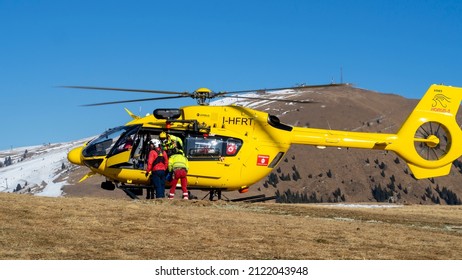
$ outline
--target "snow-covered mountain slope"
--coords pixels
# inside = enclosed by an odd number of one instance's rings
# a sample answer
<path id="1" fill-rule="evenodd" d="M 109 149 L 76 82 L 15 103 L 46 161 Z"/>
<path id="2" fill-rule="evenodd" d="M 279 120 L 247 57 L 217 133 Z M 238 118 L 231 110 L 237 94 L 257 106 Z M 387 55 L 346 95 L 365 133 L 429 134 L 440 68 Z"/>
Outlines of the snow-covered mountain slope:
<path id="1" fill-rule="evenodd" d="M 37 195 L 56 197 L 62 195 L 61 187 L 66 183 L 66 176 L 72 168 L 71 164 L 67 161 L 67 153 L 74 147 L 81 145 L 90 139 L 83 139 L 81 140 L 64 143 L 49 144 L 37 146 L 24 147 L 0 151 L 0 162 L 2 166 L 0 169 L 0 192 L 6 192 L 29 193 Z"/>

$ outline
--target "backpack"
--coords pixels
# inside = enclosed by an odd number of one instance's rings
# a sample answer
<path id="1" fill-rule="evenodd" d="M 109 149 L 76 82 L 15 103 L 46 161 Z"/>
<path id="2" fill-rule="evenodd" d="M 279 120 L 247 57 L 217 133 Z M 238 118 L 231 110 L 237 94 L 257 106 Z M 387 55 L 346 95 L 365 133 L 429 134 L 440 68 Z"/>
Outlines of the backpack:
<path id="1" fill-rule="evenodd" d="M 160 151 L 159 150 L 158 155 L 154 161 L 153 164 L 153 166 L 158 165 L 156 164 L 161 163 L 165 164 L 165 159 L 164 159 L 162 151 Z"/>

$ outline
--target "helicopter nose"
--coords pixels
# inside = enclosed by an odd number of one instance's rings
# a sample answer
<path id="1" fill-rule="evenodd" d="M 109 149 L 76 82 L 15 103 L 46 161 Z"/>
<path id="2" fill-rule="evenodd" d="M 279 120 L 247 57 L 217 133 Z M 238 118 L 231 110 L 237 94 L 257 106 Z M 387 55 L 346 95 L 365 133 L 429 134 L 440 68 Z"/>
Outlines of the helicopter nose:
<path id="1" fill-rule="evenodd" d="M 73 149 L 68 153 L 67 157 L 69 161 L 70 162 L 77 165 L 83 165 L 82 160 L 82 156 L 81 158 L 83 147 L 78 147 Z"/>

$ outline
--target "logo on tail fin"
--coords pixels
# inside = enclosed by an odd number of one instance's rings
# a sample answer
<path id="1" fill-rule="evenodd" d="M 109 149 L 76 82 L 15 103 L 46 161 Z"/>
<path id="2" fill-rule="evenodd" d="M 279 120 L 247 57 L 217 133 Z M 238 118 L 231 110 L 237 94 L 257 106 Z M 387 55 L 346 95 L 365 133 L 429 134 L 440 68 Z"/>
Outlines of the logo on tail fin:
<path id="1" fill-rule="evenodd" d="M 448 103 L 451 103 L 451 98 L 448 97 L 442 94 L 436 94 L 432 100 L 433 100 L 432 107 L 431 111 L 441 112 L 450 113 L 450 109 L 445 109 L 448 107 Z"/>
<path id="2" fill-rule="evenodd" d="M 432 107 L 436 107 L 439 104 L 441 107 L 446 108 L 448 106 L 447 103 L 451 103 L 450 98 L 442 94 L 436 94 L 433 99 L 433 102 Z"/>

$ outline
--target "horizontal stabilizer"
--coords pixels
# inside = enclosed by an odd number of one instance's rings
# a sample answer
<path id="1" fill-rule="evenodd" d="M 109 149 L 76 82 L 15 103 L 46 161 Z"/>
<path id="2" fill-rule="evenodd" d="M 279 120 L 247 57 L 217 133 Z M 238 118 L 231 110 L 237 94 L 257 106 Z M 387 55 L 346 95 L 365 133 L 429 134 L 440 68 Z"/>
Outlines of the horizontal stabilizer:
<path id="1" fill-rule="evenodd" d="M 422 179 L 435 177 L 448 175 L 450 171 L 451 167 L 451 163 L 444 166 L 437 168 L 424 168 L 408 163 L 409 166 L 411 171 L 416 179 Z"/>

